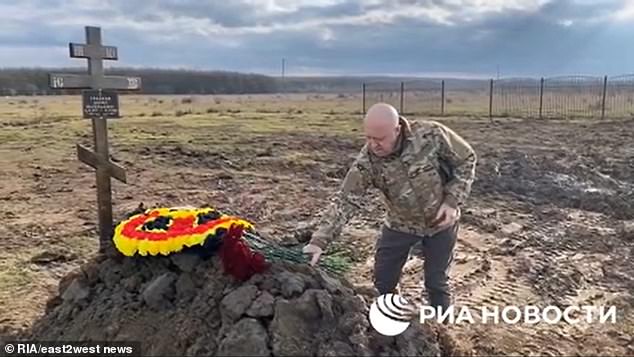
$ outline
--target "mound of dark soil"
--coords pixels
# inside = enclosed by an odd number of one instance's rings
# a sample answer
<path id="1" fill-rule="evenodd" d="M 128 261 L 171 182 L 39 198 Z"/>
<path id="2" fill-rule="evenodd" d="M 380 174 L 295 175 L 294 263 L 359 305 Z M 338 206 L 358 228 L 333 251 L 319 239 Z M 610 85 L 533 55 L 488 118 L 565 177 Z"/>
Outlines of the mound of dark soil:
<path id="1" fill-rule="evenodd" d="M 573 208 L 602 213 L 617 219 L 634 219 L 634 182 L 630 177 L 622 180 L 615 177 L 621 177 L 621 171 L 631 170 L 631 166 L 621 166 L 617 169 L 609 170 L 614 177 L 600 172 L 593 163 L 572 153 L 538 154 L 529 154 L 514 150 L 504 152 L 495 152 L 481 160 L 478 170 L 478 177 L 474 186 L 474 192 L 478 194 L 503 193 L 512 195 L 522 200 L 536 205 L 553 204 L 562 208 Z"/>
<path id="2" fill-rule="evenodd" d="M 377 334 L 370 325 L 367 317 L 368 303 L 349 286 L 341 281 L 309 267 L 274 263 L 266 273 L 256 275 L 244 283 L 237 282 L 223 272 L 219 261 L 215 256 L 205 261 L 187 252 L 167 257 L 97 258 L 62 280 L 59 287 L 59 295 L 49 301 L 45 315 L 37 321 L 25 339 L 79 341 L 141 341 L 143 355 L 175 355 L 325 356 L 416 355 L 439 356 L 444 351 L 437 330 L 430 326 L 412 323 L 406 332 L 396 337 L 385 337 Z"/>

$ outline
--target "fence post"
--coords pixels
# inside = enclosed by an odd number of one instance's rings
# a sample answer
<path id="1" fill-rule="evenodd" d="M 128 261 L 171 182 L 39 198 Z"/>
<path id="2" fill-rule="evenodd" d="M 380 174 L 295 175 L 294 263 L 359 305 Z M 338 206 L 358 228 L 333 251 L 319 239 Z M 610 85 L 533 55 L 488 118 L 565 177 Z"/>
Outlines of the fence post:
<path id="1" fill-rule="evenodd" d="M 400 93 L 400 112 L 401 114 L 404 113 L 404 83 L 402 80 L 401 84 Z"/>
<path id="2" fill-rule="evenodd" d="M 442 80 L 441 83 L 441 116 L 444 116 L 445 108 L 445 80 Z"/>
<path id="3" fill-rule="evenodd" d="M 490 82 L 490 89 L 489 108 L 489 117 L 492 122 L 493 112 L 493 79 L 491 79 Z"/>
<path id="4" fill-rule="evenodd" d="M 604 119 L 605 117 L 606 101 L 607 87 L 607 83 L 608 79 L 607 75 L 605 76 L 604 77 L 604 81 L 602 99 L 602 111 L 601 118 Z"/>
<path id="5" fill-rule="evenodd" d="M 366 85 L 364 82 L 362 85 L 362 97 L 363 109 L 362 114 L 365 115 L 366 111 Z"/>
<path id="6" fill-rule="evenodd" d="M 543 114 L 543 101 L 544 83 L 544 78 L 542 77 L 540 81 L 540 90 L 539 109 L 539 118 L 542 119 L 543 117 L 542 112 Z"/>

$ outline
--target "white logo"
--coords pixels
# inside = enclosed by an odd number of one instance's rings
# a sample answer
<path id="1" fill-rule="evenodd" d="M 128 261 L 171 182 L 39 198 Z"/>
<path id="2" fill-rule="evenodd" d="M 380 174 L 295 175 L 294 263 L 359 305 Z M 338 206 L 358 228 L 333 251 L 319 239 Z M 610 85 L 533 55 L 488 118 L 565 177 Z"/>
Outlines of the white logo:
<path id="1" fill-rule="evenodd" d="M 5 345 L 4 349 L 7 354 L 11 354 L 15 351 L 15 347 L 11 344 L 6 344 L 8 345 Z"/>
<path id="2" fill-rule="evenodd" d="M 412 309 L 407 300 L 396 294 L 389 293 L 379 296 L 377 300 L 372 303 L 369 313 L 369 319 L 371 324 L 376 331 L 385 336 L 395 336 L 401 334 L 410 326 L 411 314 Z"/>

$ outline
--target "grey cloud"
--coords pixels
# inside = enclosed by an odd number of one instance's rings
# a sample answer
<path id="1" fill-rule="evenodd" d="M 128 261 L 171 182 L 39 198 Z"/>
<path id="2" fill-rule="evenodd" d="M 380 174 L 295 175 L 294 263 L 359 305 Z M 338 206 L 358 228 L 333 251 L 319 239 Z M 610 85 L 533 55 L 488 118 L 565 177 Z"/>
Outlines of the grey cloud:
<path id="1" fill-rule="evenodd" d="M 10 20 L 0 24 L 0 46 L 15 46 L 20 47 L 43 46 L 49 46 L 64 40 L 67 40 L 72 33 L 59 27 L 43 24 L 36 25 L 23 20 Z"/>
<path id="2" fill-rule="evenodd" d="M 580 21 L 589 20 L 596 18 L 604 18 L 622 8 L 624 2 L 618 1 L 599 1 L 579 3 L 572 0 L 562 0 L 551 2 L 545 5 L 540 12 L 541 16 L 551 21 L 555 22 L 562 19 L 568 19 Z"/>
<path id="3" fill-rule="evenodd" d="M 335 18 L 345 16 L 349 17 L 362 15 L 364 10 L 360 3 L 357 1 L 350 0 L 327 7 L 313 6 L 307 6 L 299 8 L 291 14 L 278 14 L 269 17 L 267 23 L 288 23 L 299 22 L 309 20 Z"/>
<path id="4" fill-rule="evenodd" d="M 553 1 L 527 11 L 515 9 L 470 16 L 472 21 L 463 21 L 458 15 L 473 8 L 473 1 L 453 2 L 437 0 L 393 0 L 366 7 L 361 0 L 345 0 L 331 6 L 308 5 L 297 6 L 287 13 L 263 12 L 264 7 L 253 5 L 246 1 L 148 1 L 141 4 L 132 1 L 112 0 L 93 12 L 85 6 L 75 11 L 58 2 L 55 9 L 47 9 L 47 2 L 30 2 L 41 9 L 33 13 L 33 19 L 8 20 L 0 16 L 0 65 L 18 65 L 16 52 L 23 46 L 25 55 L 33 56 L 33 47 L 66 46 L 69 41 L 83 41 L 83 28 L 74 21 L 51 21 L 46 15 L 82 16 L 103 27 L 105 43 L 119 46 L 121 59 L 118 65 L 185 67 L 278 73 L 282 56 L 287 59 L 289 74 L 297 69 L 348 74 L 371 73 L 471 72 L 488 75 L 494 73 L 496 65 L 500 65 L 503 75 L 546 75 L 571 72 L 600 73 L 630 71 L 634 56 L 634 50 L 624 45 L 634 34 L 631 24 L 614 25 L 608 22 L 609 15 L 623 6 L 622 1 L 580 2 L 576 0 Z M 427 17 L 401 16 L 391 23 L 373 23 L 364 18 L 369 12 L 383 10 L 385 14 L 396 11 L 406 12 L 415 7 L 430 8 L 435 6 L 451 11 L 453 26 L 445 26 Z M 42 65 L 55 64 L 59 60 L 42 57 Z M 566 18 L 575 23 L 567 28 L 559 23 Z M 12 53 L 9 57 L 1 48 L 11 48 Z"/>
<path id="5" fill-rule="evenodd" d="M 228 27 L 245 26 L 250 26 L 255 22 L 258 9 L 243 1 L 238 0 L 228 1 L 198 1 L 192 0 L 180 1 L 171 0 L 167 1 L 152 1 L 149 10 L 159 11 L 175 17 L 181 17 L 199 19 L 208 19 L 215 23 Z"/>

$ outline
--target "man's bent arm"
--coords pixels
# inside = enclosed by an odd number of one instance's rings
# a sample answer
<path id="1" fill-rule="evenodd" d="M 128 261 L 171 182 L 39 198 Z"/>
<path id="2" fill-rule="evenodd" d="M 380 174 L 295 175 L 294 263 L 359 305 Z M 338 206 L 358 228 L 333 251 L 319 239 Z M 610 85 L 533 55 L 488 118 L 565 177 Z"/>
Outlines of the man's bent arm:
<path id="1" fill-rule="evenodd" d="M 319 221 L 310 243 L 325 249 L 327 245 L 339 236 L 343 227 L 352 217 L 361 206 L 361 202 L 370 185 L 370 178 L 367 169 L 360 163 L 360 159 L 363 154 L 360 154 L 347 173 L 341 186 L 332 199 L 327 209 Z"/>
<path id="2" fill-rule="evenodd" d="M 436 137 L 438 141 L 440 158 L 445 161 L 452 167 L 453 171 L 449 181 L 445 187 L 445 202 L 454 208 L 463 205 L 470 194 L 472 185 L 474 181 L 477 161 L 477 156 L 473 148 L 461 137 L 451 129 L 441 124 L 438 124 Z"/>

